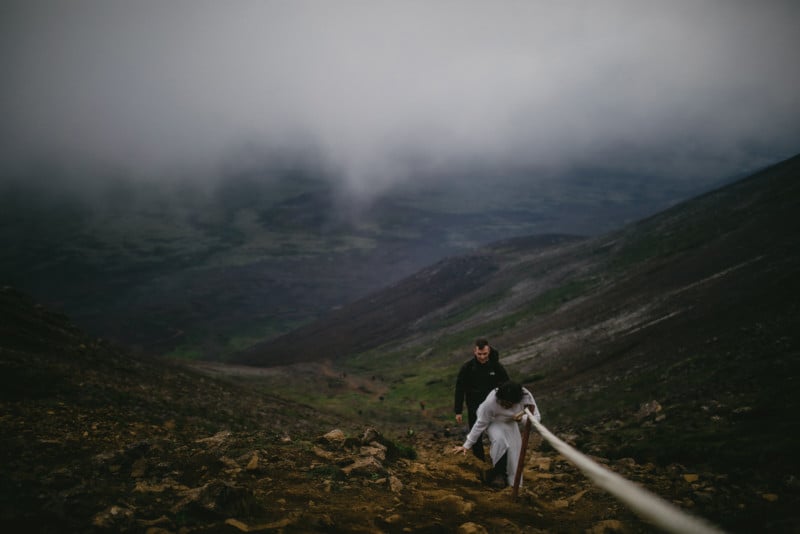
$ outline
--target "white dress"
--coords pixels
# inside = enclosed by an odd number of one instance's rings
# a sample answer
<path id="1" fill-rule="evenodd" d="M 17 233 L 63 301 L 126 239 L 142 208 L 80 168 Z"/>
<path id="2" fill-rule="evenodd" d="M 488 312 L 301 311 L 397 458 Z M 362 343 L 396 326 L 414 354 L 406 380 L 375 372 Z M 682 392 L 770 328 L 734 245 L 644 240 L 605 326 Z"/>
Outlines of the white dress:
<path id="1" fill-rule="evenodd" d="M 522 440 L 518 422 L 514 420 L 514 416 L 523 410 L 526 405 L 534 405 L 533 414 L 537 422 L 541 420 L 541 416 L 532 394 L 523 386 L 523 396 L 521 401 L 506 409 L 499 404 L 496 398 L 496 390 L 491 391 L 477 409 L 477 419 L 462 446 L 467 449 L 471 448 L 485 431 L 489 437 L 491 443 L 490 454 L 494 465 L 507 452 L 507 481 L 509 486 L 513 485 L 522 445 Z M 521 421 L 526 421 L 527 415 Z"/>

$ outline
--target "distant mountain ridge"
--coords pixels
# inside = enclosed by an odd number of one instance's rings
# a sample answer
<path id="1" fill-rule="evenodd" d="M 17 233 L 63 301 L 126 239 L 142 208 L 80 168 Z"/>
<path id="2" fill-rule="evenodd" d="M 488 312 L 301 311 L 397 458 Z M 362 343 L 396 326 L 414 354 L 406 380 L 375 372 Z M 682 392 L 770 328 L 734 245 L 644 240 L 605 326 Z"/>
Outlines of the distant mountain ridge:
<path id="1" fill-rule="evenodd" d="M 195 183 L 191 180 L 139 183 L 113 176 L 71 181 L 50 168 L 34 176 L 0 183 L 0 283 L 19 287 L 55 309 L 65 312 L 82 328 L 144 352 L 178 357 L 221 360 L 254 342 L 278 336 L 448 256 L 463 254 L 482 244 L 514 236 L 548 232 L 596 233 L 650 213 L 692 194 L 698 187 L 682 182 L 586 171 L 574 176 L 547 178 L 532 172 L 480 174 L 431 179 L 417 176 L 409 187 L 399 187 L 370 199 L 350 198 L 320 171 L 288 167 L 258 169 L 221 177 L 216 185 Z"/>

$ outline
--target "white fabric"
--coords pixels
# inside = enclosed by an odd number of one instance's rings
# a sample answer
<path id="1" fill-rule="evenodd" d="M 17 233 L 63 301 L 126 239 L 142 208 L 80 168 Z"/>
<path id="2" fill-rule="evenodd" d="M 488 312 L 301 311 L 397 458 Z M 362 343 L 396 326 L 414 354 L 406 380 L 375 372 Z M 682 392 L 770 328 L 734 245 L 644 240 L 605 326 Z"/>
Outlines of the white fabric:
<path id="1" fill-rule="evenodd" d="M 650 492 L 641 486 L 623 478 L 618 474 L 596 463 L 555 436 L 545 427 L 537 421 L 533 424 L 541 435 L 559 452 L 591 479 L 594 483 L 612 494 L 642 517 L 648 520 L 665 531 L 677 534 L 723 534 L 717 527 L 701 519 L 689 515 L 671 503 Z"/>
<path id="2" fill-rule="evenodd" d="M 468 435 L 463 445 L 467 449 L 471 448 L 485 431 L 489 437 L 491 443 L 490 454 L 494 465 L 502 456 L 507 453 L 507 480 L 509 485 L 513 485 L 521 449 L 522 441 L 518 423 L 514 419 L 515 415 L 523 411 L 526 405 L 534 405 L 533 416 L 537 422 L 541 421 L 541 416 L 532 394 L 526 388 L 522 388 L 523 394 L 521 401 L 508 408 L 504 408 L 498 403 L 495 389 L 490 393 L 477 409 L 477 420 Z"/>

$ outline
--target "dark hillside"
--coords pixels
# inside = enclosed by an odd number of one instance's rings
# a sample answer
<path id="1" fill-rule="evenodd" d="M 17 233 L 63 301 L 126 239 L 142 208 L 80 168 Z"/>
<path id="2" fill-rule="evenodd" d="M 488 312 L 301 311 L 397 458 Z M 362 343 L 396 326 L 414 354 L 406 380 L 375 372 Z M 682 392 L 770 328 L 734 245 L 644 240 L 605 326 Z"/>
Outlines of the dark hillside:
<path id="1" fill-rule="evenodd" d="M 799 160 L 795 158 L 749 179 L 682 205 L 613 235 L 599 245 L 607 248 L 608 276 L 596 290 L 542 318 L 519 325 L 502 338 L 505 345 L 515 347 L 510 356 L 521 373 L 543 375 L 536 388 L 551 397 L 562 424 L 596 429 L 599 421 L 613 425 L 614 417 L 640 404 L 656 399 L 663 406 L 666 419 L 652 429 L 620 428 L 617 444 L 611 436 L 606 453 L 623 455 L 636 454 L 649 459 L 709 463 L 746 476 L 762 476 L 776 481 L 800 472 L 800 465 L 788 451 L 796 448 L 798 399 L 795 393 L 800 372 L 800 352 L 796 327 L 800 322 L 800 269 L 798 221 L 800 211 Z M 595 439 L 591 432 L 579 432 L 588 445 Z"/>
<path id="2" fill-rule="evenodd" d="M 2 373 L 0 432 L 0 524 L 5 532 L 165 533 L 312 532 L 436 532 L 548 533 L 596 531 L 649 532 L 650 528 L 604 493 L 593 491 L 589 482 L 557 454 L 540 448 L 534 435 L 524 475 L 531 483 L 521 489 L 519 500 L 511 499 L 510 489 L 489 489 L 479 483 L 482 466 L 474 458 L 448 454 L 453 438 L 434 433 L 406 434 L 392 438 L 358 418 L 333 417 L 320 408 L 285 401 L 263 391 L 258 373 L 234 383 L 198 374 L 184 367 L 132 357 L 75 329 L 63 315 L 54 314 L 12 289 L 0 290 L 0 366 Z M 693 489 L 681 476 L 694 477 L 679 465 L 663 469 L 634 463 L 629 459 L 614 466 L 629 476 L 681 498 L 691 496 Z M 709 480 L 702 488 L 723 488 Z M 385 421 L 390 433 L 398 422 Z"/>
<path id="3" fill-rule="evenodd" d="M 314 361 L 342 356 L 371 349 L 388 342 L 406 337 L 414 331 L 414 324 L 423 313 L 440 309 L 485 285 L 500 267 L 499 258 L 490 250 L 470 255 L 447 258 L 391 286 L 341 308 L 308 325 L 276 338 L 249 348 L 236 358 L 238 362 L 254 365 L 280 365 L 289 362 Z M 520 238 L 499 243 L 492 248 L 523 248 L 527 251 L 541 249 L 575 241 L 580 238 L 568 236 L 537 236 L 533 238 Z"/>
<path id="4" fill-rule="evenodd" d="M 701 284 L 705 277 L 722 278 L 724 269 L 740 270 L 740 263 L 769 262 L 768 272 L 792 274 L 798 231 L 798 170 L 800 158 L 794 158 L 742 181 L 697 198 L 611 234 L 584 240 L 562 236 L 538 236 L 499 242 L 466 255 L 447 259 L 383 290 L 344 307 L 302 328 L 240 353 L 239 361 L 260 365 L 322 359 L 360 352 L 411 334 L 440 333 L 441 326 L 455 327 L 502 319 L 516 322 L 505 334 L 513 344 L 548 326 L 549 317 L 537 317 L 536 322 L 515 320 L 546 311 L 557 311 L 557 304 L 580 296 L 606 308 L 630 306 L 631 300 L 648 301 L 688 284 Z M 598 312 L 587 303 L 581 308 L 554 315 L 575 323 L 584 308 L 591 322 Z M 765 271 L 757 266 L 740 274 L 756 283 Z"/>
<path id="5" fill-rule="evenodd" d="M 744 504 L 727 509 L 718 518 L 729 530 L 786 532 L 798 527 L 793 507 L 800 502 L 800 463 L 797 459 L 800 361 L 800 159 L 796 157 L 612 233 L 597 238 L 562 241 L 546 247 L 517 240 L 483 248 L 472 257 L 493 266 L 470 291 L 396 318 L 392 332 L 409 332 L 367 352 L 360 333 L 379 327 L 387 309 L 401 298 L 408 302 L 436 292 L 438 284 L 398 285 L 336 312 L 336 329 L 351 333 L 345 338 L 327 337 L 327 318 L 304 331 L 314 333 L 313 348 L 336 342 L 337 355 L 311 350 L 303 358 L 338 357 L 342 369 L 385 377 L 384 410 L 402 411 L 422 400 L 443 426 L 451 420 L 451 383 L 475 336 L 486 336 L 501 350 L 501 360 L 511 373 L 534 390 L 551 428 L 570 437 L 582 450 L 613 459 L 629 458 L 654 465 L 682 465 L 730 480 L 732 496 L 748 486 L 776 502 L 758 513 Z M 289 361 L 290 353 L 281 353 L 277 343 L 269 359 L 250 353 L 252 362 Z M 420 294 L 396 294 L 403 286 Z"/>
<path id="6" fill-rule="evenodd" d="M 596 239 L 546 238 L 515 239 L 442 263 L 337 313 L 337 326 L 306 331 L 316 347 L 336 346 L 340 357 L 271 368 L 244 366 L 199 367 L 205 374 L 178 364 L 132 356 L 75 328 L 67 317 L 53 313 L 11 288 L 0 290 L 0 522 L 9 532 L 455 532 L 459 530 L 496 533 L 653 532 L 653 528 L 594 486 L 535 434 L 528 453 L 521 499 L 481 485 L 477 459 L 446 454 L 462 437 L 462 429 L 452 427 L 452 383 L 475 335 L 489 335 L 510 373 L 533 390 L 547 426 L 601 463 L 694 514 L 709 519 L 730 532 L 797 532 L 800 527 L 800 467 L 797 460 L 799 344 L 798 157 L 619 231 Z M 349 335 L 327 337 L 339 330 Z"/>

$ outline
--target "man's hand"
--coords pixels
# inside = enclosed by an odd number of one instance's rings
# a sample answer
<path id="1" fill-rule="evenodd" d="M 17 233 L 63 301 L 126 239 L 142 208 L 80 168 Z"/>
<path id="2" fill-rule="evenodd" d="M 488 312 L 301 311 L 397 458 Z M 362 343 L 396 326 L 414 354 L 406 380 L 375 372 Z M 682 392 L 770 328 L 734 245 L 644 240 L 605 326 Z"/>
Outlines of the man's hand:
<path id="1" fill-rule="evenodd" d="M 456 414 L 455 417 L 456 422 L 459 424 L 461 424 L 463 419 L 462 418 L 462 414 Z"/>
<path id="2" fill-rule="evenodd" d="M 451 453 L 456 453 L 461 452 L 462 454 L 466 454 L 467 448 L 466 448 L 462 446 L 457 446 L 452 449 Z"/>

